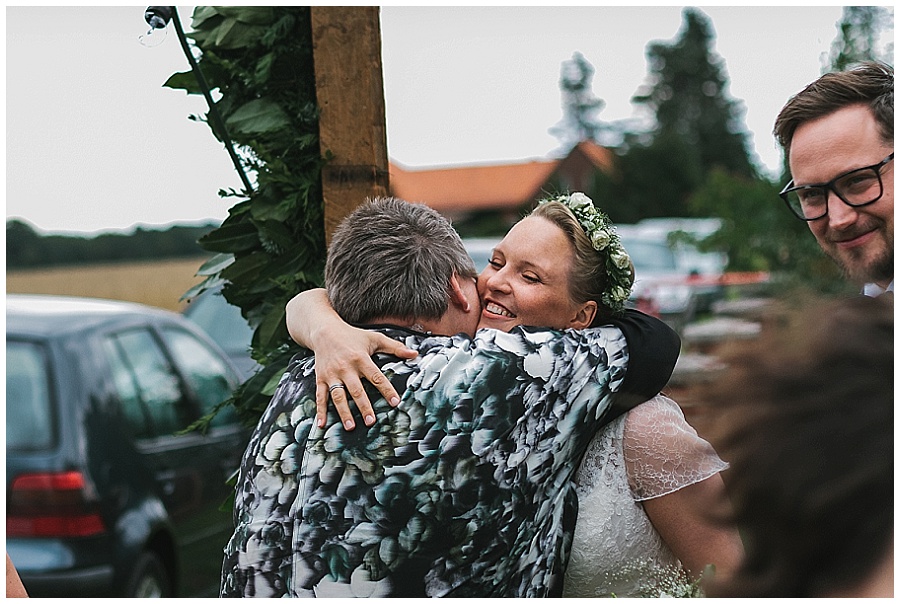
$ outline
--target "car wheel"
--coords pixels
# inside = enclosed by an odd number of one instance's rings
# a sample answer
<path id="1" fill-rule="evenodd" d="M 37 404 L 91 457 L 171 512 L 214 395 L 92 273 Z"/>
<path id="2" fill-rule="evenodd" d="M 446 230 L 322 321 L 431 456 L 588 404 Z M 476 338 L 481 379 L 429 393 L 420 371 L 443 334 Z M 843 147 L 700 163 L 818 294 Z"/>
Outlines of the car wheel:
<path id="1" fill-rule="evenodd" d="M 138 559 L 126 589 L 125 597 L 136 598 L 151 598 L 172 597 L 172 581 L 159 557 L 151 552 L 144 552 Z"/>

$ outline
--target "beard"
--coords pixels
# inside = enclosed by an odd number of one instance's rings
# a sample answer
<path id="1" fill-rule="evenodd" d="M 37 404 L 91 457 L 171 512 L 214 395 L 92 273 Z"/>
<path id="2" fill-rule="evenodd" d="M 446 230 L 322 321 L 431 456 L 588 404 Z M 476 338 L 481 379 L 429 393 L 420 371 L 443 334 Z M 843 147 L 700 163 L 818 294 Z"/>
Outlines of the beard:
<path id="1" fill-rule="evenodd" d="M 881 249 L 861 249 L 841 250 L 833 241 L 822 248 L 842 270 L 848 279 L 857 283 L 884 283 L 892 281 L 894 274 L 892 225 L 889 229 L 888 224 L 882 224 L 879 229 Z"/>

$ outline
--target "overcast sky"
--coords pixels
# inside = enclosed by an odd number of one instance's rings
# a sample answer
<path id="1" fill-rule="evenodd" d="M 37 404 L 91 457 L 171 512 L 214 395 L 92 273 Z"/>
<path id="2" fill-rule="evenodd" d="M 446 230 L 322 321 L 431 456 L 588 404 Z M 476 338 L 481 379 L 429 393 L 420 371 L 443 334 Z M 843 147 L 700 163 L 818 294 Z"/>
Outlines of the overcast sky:
<path id="1" fill-rule="evenodd" d="M 172 73 L 189 69 L 173 29 L 158 46 L 144 47 L 137 38 L 146 32 L 142 7 L 6 7 L 7 217 L 24 219 L 43 232 L 90 232 L 224 219 L 232 200 L 218 198 L 217 190 L 241 185 L 225 149 L 212 136 L 206 126 L 187 117 L 207 110 L 203 98 L 161 87 Z M 381 14 L 388 153 L 392 160 L 409 168 L 542 158 L 556 150 L 559 141 L 547 132 L 563 117 L 558 83 L 561 64 L 580 51 L 595 69 L 593 93 L 607 103 L 599 118 L 611 121 L 633 116 L 630 99 L 647 77 L 646 48 L 650 41 L 673 41 L 680 31 L 682 7 L 428 7 L 384 6 Z M 745 119 L 759 164 L 774 174 L 782 161 L 771 135 L 773 119 L 786 99 L 821 74 L 822 59 L 836 36 L 841 7 L 703 7 L 716 33 L 715 51 L 724 59 L 732 97 L 744 103 Z M 182 23 L 189 30 L 191 7 L 179 7 Z"/>

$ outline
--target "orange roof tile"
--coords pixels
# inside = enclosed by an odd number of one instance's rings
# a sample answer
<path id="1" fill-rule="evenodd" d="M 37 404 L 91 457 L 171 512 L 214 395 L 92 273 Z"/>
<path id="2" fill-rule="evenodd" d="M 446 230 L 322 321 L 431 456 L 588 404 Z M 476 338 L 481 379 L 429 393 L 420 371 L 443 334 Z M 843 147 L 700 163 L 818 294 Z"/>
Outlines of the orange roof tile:
<path id="1" fill-rule="evenodd" d="M 513 164 L 463 166 L 433 169 L 409 170 L 390 162 L 389 173 L 391 194 L 405 200 L 423 202 L 438 211 L 469 210 L 504 208 L 525 204 L 533 200 L 558 164 L 557 160 Z"/>

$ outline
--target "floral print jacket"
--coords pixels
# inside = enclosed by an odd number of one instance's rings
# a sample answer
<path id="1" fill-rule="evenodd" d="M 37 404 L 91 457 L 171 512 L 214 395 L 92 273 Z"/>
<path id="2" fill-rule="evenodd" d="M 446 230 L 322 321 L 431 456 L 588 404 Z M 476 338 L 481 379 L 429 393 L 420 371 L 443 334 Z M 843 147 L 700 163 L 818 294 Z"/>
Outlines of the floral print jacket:
<path id="1" fill-rule="evenodd" d="M 315 380 L 312 356 L 295 356 L 250 440 L 238 476 L 234 512 L 235 532 L 225 549 L 221 596 L 254 597 L 455 597 L 478 596 L 542 597 L 559 595 L 577 512 L 577 501 L 570 480 L 592 435 L 613 418 L 609 407 L 626 374 L 629 352 L 624 333 L 614 326 L 559 333 L 519 327 L 509 333 L 481 329 L 475 338 L 432 336 L 397 328 L 381 328 L 382 332 L 420 351 L 416 359 L 401 361 L 383 354 L 375 359 L 403 398 L 394 409 L 372 389 L 369 393 L 378 419 L 374 425 L 346 432 L 332 409 L 325 429 L 315 426 Z M 661 367 L 655 383 L 666 382 L 677 357 L 676 350 L 668 367 Z"/>

